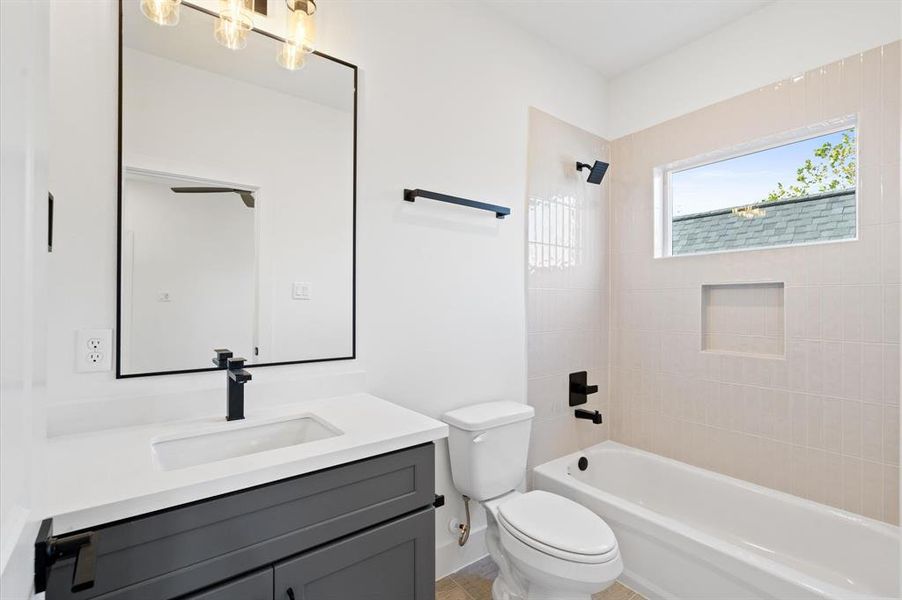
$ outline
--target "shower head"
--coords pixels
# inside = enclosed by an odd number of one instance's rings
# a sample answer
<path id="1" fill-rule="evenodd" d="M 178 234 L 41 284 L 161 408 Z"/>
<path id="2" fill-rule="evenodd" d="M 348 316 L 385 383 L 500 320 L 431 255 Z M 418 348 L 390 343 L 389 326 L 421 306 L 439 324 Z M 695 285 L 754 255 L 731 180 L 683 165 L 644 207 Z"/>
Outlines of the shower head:
<path id="1" fill-rule="evenodd" d="M 596 184 L 600 184 L 608 168 L 609 164 L 601 161 L 596 160 L 592 166 L 586 163 L 577 162 L 576 167 L 578 171 L 581 171 L 588 168 L 590 172 L 588 179 L 587 178 L 588 183 Z"/>

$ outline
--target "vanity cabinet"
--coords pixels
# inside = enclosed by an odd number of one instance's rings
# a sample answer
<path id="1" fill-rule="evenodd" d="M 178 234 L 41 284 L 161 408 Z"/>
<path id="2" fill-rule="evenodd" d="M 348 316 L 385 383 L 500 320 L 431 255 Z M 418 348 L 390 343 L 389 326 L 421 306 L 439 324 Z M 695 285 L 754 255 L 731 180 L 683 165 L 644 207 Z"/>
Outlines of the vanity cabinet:
<path id="1" fill-rule="evenodd" d="M 93 533 L 93 586 L 73 592 L 77 559 L 71 555 L 53 562 L 46 577 L 46 600 L 145 600 L 149 599 L 234 600 L 340 600 L 432 600 L 434 595 L 434 445 L 430 443 L 251 488 L 80 532 L 57 536 L 61 540 L 78 533 Z"/>
<path id="2" fill-rule="evenodd" d="M 191 594 L 181 600 L 273 600 L 273 568 L 266 569 L 247 575 L 239 577 L 235 580 L 213 586 L 200 592 Z"/>

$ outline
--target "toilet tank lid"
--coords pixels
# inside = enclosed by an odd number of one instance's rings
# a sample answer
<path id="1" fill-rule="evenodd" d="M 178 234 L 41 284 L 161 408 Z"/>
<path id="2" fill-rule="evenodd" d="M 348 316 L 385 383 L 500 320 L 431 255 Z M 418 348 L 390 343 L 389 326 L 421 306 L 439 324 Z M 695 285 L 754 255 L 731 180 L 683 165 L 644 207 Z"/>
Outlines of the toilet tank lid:
<path id="1" fill-rule="evenodd" d="M 471 431 L 483 430 L 530 419 L 534 416 L 534 408 L 528 405 L 511 401 L 496 401 L 467 406 L 449 411 L 442 416 L 442 420 L 447 424 L 462 430 Z"/>

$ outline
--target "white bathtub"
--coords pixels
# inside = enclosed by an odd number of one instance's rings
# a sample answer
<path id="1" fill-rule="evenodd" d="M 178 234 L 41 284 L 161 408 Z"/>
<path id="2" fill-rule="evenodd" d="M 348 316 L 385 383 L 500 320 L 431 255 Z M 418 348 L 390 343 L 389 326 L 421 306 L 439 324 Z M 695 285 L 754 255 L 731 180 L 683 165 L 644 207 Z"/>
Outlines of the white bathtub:
<path id="1" fill-rule="evenodd" d="M 605 519 L 618 539 L 624 562 L 623 582 L 651 599 L 823 598 L 841 600 L 861 598 L 900 598 L 900 533 L 897 527 L 608 441 L 534 468 L 534 487 L 563 495 L 585 505 Z M 588 468 L 581 472 L 576 464 L 580 456 L 588 457 Z"/>

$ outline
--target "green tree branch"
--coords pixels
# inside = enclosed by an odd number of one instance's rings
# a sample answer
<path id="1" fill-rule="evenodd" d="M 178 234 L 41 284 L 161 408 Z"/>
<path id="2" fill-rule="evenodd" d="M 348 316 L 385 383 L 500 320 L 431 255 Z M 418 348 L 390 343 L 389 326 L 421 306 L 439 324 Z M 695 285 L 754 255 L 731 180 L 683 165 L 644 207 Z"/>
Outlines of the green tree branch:
<path id="1" fill-rule="evenodd" d="M 857 174 L 855 132 L 844 132 L 840 141 L 836 143 L 826 142 L 814 150 L 814 159 L 809 158 L 796 170 L 796 182 L 788 187 L 780 181 L 774 190 L 769 193 L 765 201 L 774 201 L 783 199 L 854 188 Z"/>

